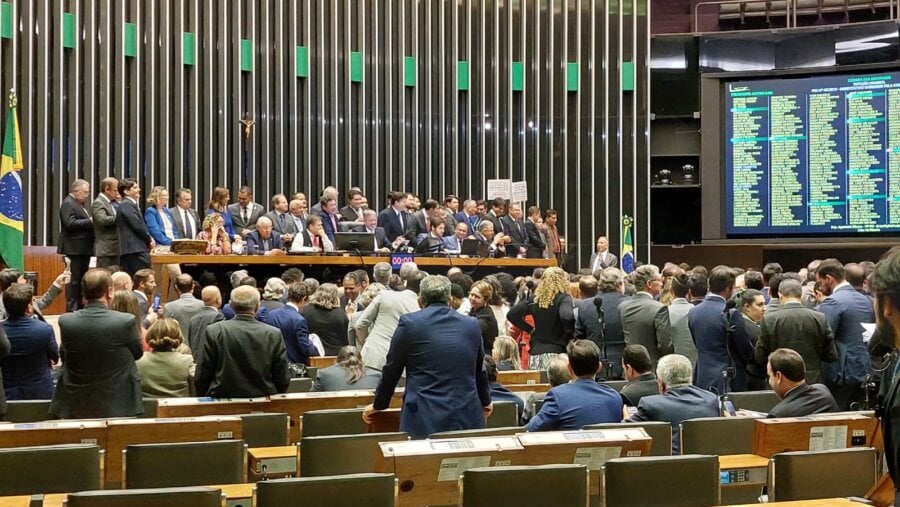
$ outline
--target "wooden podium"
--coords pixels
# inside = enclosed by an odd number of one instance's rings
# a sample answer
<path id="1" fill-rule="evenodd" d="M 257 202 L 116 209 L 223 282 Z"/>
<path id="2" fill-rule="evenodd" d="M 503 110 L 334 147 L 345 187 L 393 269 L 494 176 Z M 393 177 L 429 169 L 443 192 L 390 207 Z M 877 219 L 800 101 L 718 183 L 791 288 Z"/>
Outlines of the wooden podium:
<path id="1" fill-rule="evenodd" d="M 878 428 L 878 420 L 864 415 L 846 414 L 821 414 L 802 417 L 790 418 L 756 419 L 754 454 L 768 458 L 779 452 L 839 449 L 857 447 L 875 447 L 879 452 L 883 451 L 883 440 Z"/>

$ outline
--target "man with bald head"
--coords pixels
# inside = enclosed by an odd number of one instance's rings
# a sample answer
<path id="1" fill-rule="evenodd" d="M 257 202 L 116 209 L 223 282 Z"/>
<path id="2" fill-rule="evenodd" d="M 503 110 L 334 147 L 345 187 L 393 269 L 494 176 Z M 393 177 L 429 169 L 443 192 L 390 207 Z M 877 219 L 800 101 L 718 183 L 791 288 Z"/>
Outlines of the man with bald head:
<path id="1" fill-rule="evenodd" d="M 164 305 L 164 317 L 174 319 L 178 322 L 184 337 L 188 336 L 189 327 L 191 318 L 201 311 L 204 305 L 201 301 L 194 297 L 193 291 L 194 287 L 194 281 L 190 274 L 182 273 L 175 278 L 175 288 L 179 295 L 177 299 Z"/>
<path id="2" fill-rule="evenodd" d="M 221 293 L 218 287 L 213 285 L 202 288 L 201 295 L 203 306 L 198 313 L 191 317 L 189 322 L 188 331 L 185 337 L 190 348 L 196 364 L 199 364 L 201 359 L 203 346 L 206 339 L 207 326 L 211 324 L 225 320 L 225 316 L 220 311 L 222 304 L 222 300 Z"/>
<path id="3" fill-rule="evenodd" d="M 197 368 L 195 386 L 198 395 L 219 398 L 233 398 L 262 397 L 287 391 L 290 381 L 286 350 L 281 332 L 276 328 L 258 321 L 255 317 L 259 307 L 259 292 L 254 287 L 240 286 L 232 290 L 230 304 L 235 313 L 235 318 L 208 326 L 206 338 L 202 348 L 202 356 Z"/>
<path id="4" fill-rule="evenodd" d="M 113 293 L 117 292 L 121 290 L 129 291 L 133 291 L 133 286 L 132 277 L 127 273 L 123 271 L 119 271 L 112 273 L 111 278 L 113 286 Z"/>

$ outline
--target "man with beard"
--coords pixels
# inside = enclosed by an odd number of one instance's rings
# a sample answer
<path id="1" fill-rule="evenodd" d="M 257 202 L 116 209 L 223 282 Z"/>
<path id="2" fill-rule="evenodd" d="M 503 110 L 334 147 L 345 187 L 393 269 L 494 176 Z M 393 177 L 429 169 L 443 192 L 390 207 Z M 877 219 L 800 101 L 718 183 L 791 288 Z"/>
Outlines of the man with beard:
<path id="1" fill-rule="evenodd" d="M 870 286 L 875 298 L 875 312 L 877 325 L 875 335 L 884 344 L 895 350 L 900 346 L 900 284 L 900 250 L 895 249 L 879 262 L 871 276 Z M 885 458 L 895 489 L 900 482 L 900 401 L 897 368 L 898 363 L 892 364 L 893 376 L 889 379 L 885 378 L 882 385 L 883 389 L 876 412 L 881 417 L 884 430 L 884 442 Z M 899 505 L 896 499 L 894 505 Z"/>

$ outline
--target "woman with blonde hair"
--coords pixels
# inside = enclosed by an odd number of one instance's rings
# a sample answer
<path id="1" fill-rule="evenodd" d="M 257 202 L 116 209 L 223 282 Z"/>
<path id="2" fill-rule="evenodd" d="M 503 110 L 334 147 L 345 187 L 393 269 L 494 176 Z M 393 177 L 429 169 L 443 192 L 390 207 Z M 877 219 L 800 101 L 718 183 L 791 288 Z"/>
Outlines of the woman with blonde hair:
<path id="1" fill-rule="evenodd" d="M 347 332 L 349 320 L 345 310 L 340 304 L 340 292 L 337 286 L 331 283 L 326 283 L 319 286 L 309 299 L 301 312 L 302 316 L 307 320 L 309 334 L 316 334 L 321 340 L 326 355 L 336 355 L 342 346 L 348 346 L 348 336 Z"/>
<path id="2" fill-rule="evenodd" d="M 222 215 L 215 213 L 207 214 L 202 223 L 202 231 L 197 235 L 196 239 L 204 241 L 207 243 L 205 254 L 210 255 L 227 255 L 232 253 L 232 247 L 231 240 L 225 228 Z"/>
<path id="3" fill-rule="evenodd" d="M 517 342 L 511 337 L 506 335 L 500 335 L 494 342 L 491 355 L 496 362 L 499 371 L 521 370 L 521 366 Z"/>
<path id="4" fill-rule="evenodd" d="M 360 351 L 365 342 L 366 335 L 361 336 L 356 330 L 355 325 L 364 311 L 371 303 L 381 291 L 385 289 L 384 285 L 376 282 L 369 284 L 363 292 L 358 297 L 357 302 L 360 306 L 359 310 L 348 312 L 348 342 L 350 346 L 354 346 Z"/>
<path id="5" fill-rule="evenodd" d="M 345 346 L 340 349 L 332 366 L 318 370 L 312 391 L 334 391 L 368 389 L 376 389 L 381 379 L 381 373 L 377 370 L 366 367 L 356 347 L 352 346 Z"/>
<path id="6" fill-rule="evenodd" d="M 142 348 L 146 352 L 150 350 L 145 340 L 146 331 L 143 326 L 143 322 L 145 318 L 155 319 L 155 313 L 152 318 L 142 314 L 140 308 L 137 298 L 133 291 L 129 290 L 119 290 L 114 293 L 112 301 L 110 303 L 110 309 L 120 312 L 133 315 L 135 318 L 135 324 L 141 339 Z"/>
<path id="7" fill-rule="evenodd" d="M 533 301 L 526 300 L 520 302 L 510 309 L 507 318 L 511 324 L 530 334 L 530 346 L 529 369 L 545 369 L 551 359 L 558 354 L 566 352 L 566 345 L 573 338 L 574 326 L 574 304 L 569 292 L 569 281 L 565 271 L 557 267 L 552 267 L 545 270 L 535 291 Z M 533 327 L 525 319 L 525 315 L 531 315 L 535 321 Z"/>
<path id="8" fill-rule="evenodd" d="M 482 279 L 472 285 L 470 289 L 469 298 L 471 306 L 469 316 L 473 317 L 478 321 L 481 331 L 483 342 L 484 350 L 486 354 L 492 350 L 494 342 L 499 333 L 497 321 L 493 311 L 489 305 L 494 293 L 492 285 Z"/>
<path id="9" fill-rule="evenodd" d="M 183 336 L 178 322 L 174 319 L 164 318 L 155 322 L 147 332 L 146 341 L 152 350 L 144 354 L 136 363 L 142 378 L 141 383 L 143 397 L 150 398 L 186 397 L 190 396 L 195 372 L 195 366 L 192 355 L 177 352 L 183 345 Z"/>

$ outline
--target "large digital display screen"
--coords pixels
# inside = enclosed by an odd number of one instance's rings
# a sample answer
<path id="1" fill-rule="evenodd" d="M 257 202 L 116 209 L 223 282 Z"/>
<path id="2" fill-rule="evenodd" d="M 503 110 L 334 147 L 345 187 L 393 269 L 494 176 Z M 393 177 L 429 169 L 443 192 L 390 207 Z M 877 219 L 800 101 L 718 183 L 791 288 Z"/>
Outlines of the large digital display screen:
<path id="1" fill-rule="evenodd" d="M 725 182 L 726 234 L 730 236 L 752 236 L 853 235 L 883 232 L 900 232 L 900 72 L 880 72 L 867 74 L 847 74 L 778 79 L 735 81 L 726 82 L 725 133 Z"/>

